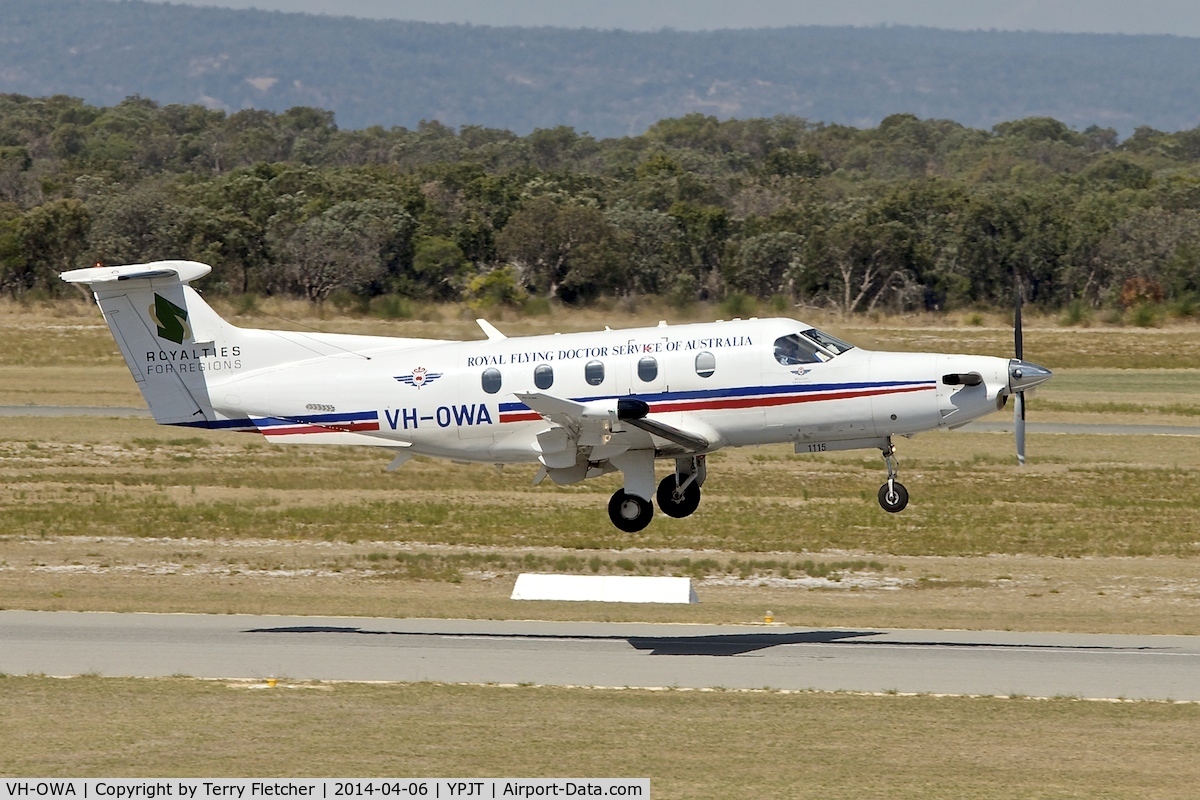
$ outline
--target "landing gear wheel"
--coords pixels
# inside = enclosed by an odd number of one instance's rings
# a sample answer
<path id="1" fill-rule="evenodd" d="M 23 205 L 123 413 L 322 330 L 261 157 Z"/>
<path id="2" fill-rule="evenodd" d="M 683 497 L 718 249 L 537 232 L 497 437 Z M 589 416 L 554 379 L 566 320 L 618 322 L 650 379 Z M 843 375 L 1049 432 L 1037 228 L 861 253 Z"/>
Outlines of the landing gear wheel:
<path id="1" fill-rule="evenodd" d="M 608 507 L 610 518 L 615 527 L 625 532 L 632 533 L 642 530 L 650 523 L 653 515 L 653 506 L 651 502 L 632 494 L 628 494 L 623 490 L 619 490 L 612 495 Z"/>
<path id="2" fill-rule="evenodd" d="M 669 475 L 659 483 L 656 497 L 659 507 L 665 515 L 675 518 L 684 518 L 695 512 L 700 502 L 701 496 L 701 491 L 697 482 L 693 481 L 676 495 L 678 482 L 675 475 Z"/>
<path id="3" fill-rule="evenodd" d="M 894 480 L 881 486 L 878 495 L 878 501 L 883 510 L 892 513 L 900 512 L 908 505 L 909 496 L 906 487 Z"/>

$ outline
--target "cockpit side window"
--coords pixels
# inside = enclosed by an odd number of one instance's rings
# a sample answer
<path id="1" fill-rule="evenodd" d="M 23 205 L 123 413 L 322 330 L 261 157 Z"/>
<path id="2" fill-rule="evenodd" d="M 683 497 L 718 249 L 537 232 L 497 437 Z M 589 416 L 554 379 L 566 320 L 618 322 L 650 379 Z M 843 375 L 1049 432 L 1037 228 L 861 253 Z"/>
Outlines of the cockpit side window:
<path id="1" fill-rule="evenodd" d="M 814 342 L 798 334 L 790 334 L 774 340 L 774 357 L 781 364 L 787 366 L 809 363 L 821 363 L 824 359 L 818 353 L 818 349 Z"/>
<path id="2" fill-rule="evenodd" d="M 819 330 L 812 328 L 803 332 L 803 335 L 807 337 L 835 355 L 839 355 L 853 348 L 852 345 Z"/>

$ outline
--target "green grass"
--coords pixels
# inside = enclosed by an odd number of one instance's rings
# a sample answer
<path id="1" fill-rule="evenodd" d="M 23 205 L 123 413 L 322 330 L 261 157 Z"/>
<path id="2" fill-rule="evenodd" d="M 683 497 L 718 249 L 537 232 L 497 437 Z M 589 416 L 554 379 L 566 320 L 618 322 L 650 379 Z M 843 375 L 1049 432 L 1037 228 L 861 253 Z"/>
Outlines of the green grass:
<path id="1" fill-rule="evenodd" d="M 1133 422 L 1137 417 L 1148 413 L 1181 416 L 1200 416 L 1200 405 L 1173 403 L 1159 403 L 1153 404 L 1110 402 L 1067 402 L 1041 399 L 1036 402 L 1036 411 L 1060 411 L 1072 413 L 1103 414 L 1117 414 L 1134 417 Z"/>
<path id="2" fill-rule="evenodd" d="M 358 557 L 383 576 L 413 580 L 442 580 L 458 582 L 466 571 L 512 574 L 523 572 L 547 572 L 573 574 L 662 575 L 702 579 L 721 576 L 798 578 L 809 577 L 840 581 L 846 573 L 884 572 L 888 566 L 876 560 L 847 560 L 815 561 L 811 559 L 767 558 L 660 557 L 652 556 L 617 557 L 610 555 L 559 554 L 490 552 L 422 552 L 398 551 L 393 554 L 374 552 Z"/>
<path id="3" fill-rule="evenodd" d="M 906 512 L 892 516 L 879 510 L 874 495 L 884 476 L 880 458 L 868 452 L 796 456 L 781 446 L 724 452 L 712 456 L 701 510 L 684 521 L 658 515 L 648 529 L 632 536 L 618 531 L 607 520 L 606 499 L 619 485 L 616 475 L 565 488 L 529 485 L 530 467 L 504 470 L 418 459 L 396 473 L 385 473 L 386 459 L 370 448 L 261 447 L 236 434 L 162 439 L 142 433 L 109 443 L 107 430 L 129 430 L 136 422 L 65 418 L 36 424 L 0 446 L 2 533 L 25 537 L 102 535 L 106 536 L 283 539 L 318 541 L 422 542 L 455 545 L 586 549 L 675 548 L 751 553 L 842 550 L 889 555 L 974 556 L 995 553 L 1069 557 L 1151 555 L 1190 557 L 1200 554 L 1200 442 L 1188 437 L 1031 436 L 1028 468 L 1015 466 L 1008 437 L 985 434 L 933 434 L 900 443 L 901 477 L 914 498 Z M 686 567 L 663 564 L 661 572 L 686 571 Z M 155 430 L 147 419 L 136 426 Z M 434 571 L 454 575 L 453 566 Z"/>

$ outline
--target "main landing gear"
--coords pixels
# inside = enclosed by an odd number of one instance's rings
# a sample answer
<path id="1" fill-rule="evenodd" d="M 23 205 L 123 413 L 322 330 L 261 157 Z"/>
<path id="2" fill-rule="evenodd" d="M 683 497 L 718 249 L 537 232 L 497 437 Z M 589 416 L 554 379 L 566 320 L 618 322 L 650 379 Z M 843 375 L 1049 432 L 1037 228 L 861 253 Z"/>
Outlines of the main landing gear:
<path id="1" fill-rule="evenodd" d="M 611 521 L 619 529 L 628 533 L 638 532 L 646 527 L 650 522 L 653 516 L 653 506 L 650 501 L 626 492 L 622 489 L 613 494 L 608 505 L 608 509 Z"/>
<path id="2" fill-rule="evenodd" d="M 656 497 L 660 509 L 668 516 L 675 518 L 687 517 L 696 511 L 701 499 L 701 488 L 706 476 L 705 456 L 676 459 L 675 473 L 664 478 L 658 485 Z M 620 530 L 631 533 L 644 529 L 652 520 L 654 509 L 650 501 L 622 488 L 613 494 L 608 506 L 611 522 Z"/>
<path id="3" fill-rule="evenodd" d="M 889 436 L 886 447 L 881 450 L 888 472 L 888 479 L 880 488 L 878 494 L 878 501 L 883 510 L 892 513 L 900 512 L 907 506 L 909 498 L 906 488 L 895 479 L 898 472 L 898 463 L 895 456 L 895 451 Z"/>

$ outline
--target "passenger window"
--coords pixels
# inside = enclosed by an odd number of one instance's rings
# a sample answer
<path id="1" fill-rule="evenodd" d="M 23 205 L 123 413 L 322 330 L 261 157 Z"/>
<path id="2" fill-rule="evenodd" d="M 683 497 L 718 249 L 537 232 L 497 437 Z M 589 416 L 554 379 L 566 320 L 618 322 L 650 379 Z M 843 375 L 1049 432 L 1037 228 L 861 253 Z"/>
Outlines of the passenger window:
<path id="1" fill-rule="evenodd" d="M 553 385 L 554 378 L 553 369 L 550 365 L 543 364 L 534 369 L 534 382 L 536 387 L 543 390 L 548 389 Z"/>
<path id="2" fill-rule="evenodd" d="M 695 366 L 697 374 L 703 378 L 707 378 L 714 374 L 716 365 L 715 356 L 711 353 L 706 351 L 698 354 L 695 360 Z"/>
<path id="3" fill-rule="evenodd" d="M 605 375 L 605 368 L 603 363 L 599 361 L 590 361 L 585 366 L 585 379 L 588 384 L 593 386 L 597 386 L 603 383 Z"/>
<path id="4" fill-rule="evenodd" d="M 787 366 L 809 363 L 819 363 L 824 360 L 818 354 L 817 346 L 812 341 L 797 334 L 793 334 L 776 339 L 774 345 L 774 357 L 781 364 Z"/>
<path id="5" fill-rule="evenodd" d="M 489 394 L 495 394 L 500 390 L 502 383 L 502 376 L 499 370 L 495 368 L 488 368 L 483 371 L 481 378 L 482 390 Z"/>
<path id="6" fill-rule="evenodd" d="M 658 364 L 654 357 L 647 356 L 639 360 L 637 367 L 637 374 L 641 381 L 646 382 L 650 382 L 656 379 L 658 374 Z"/>

